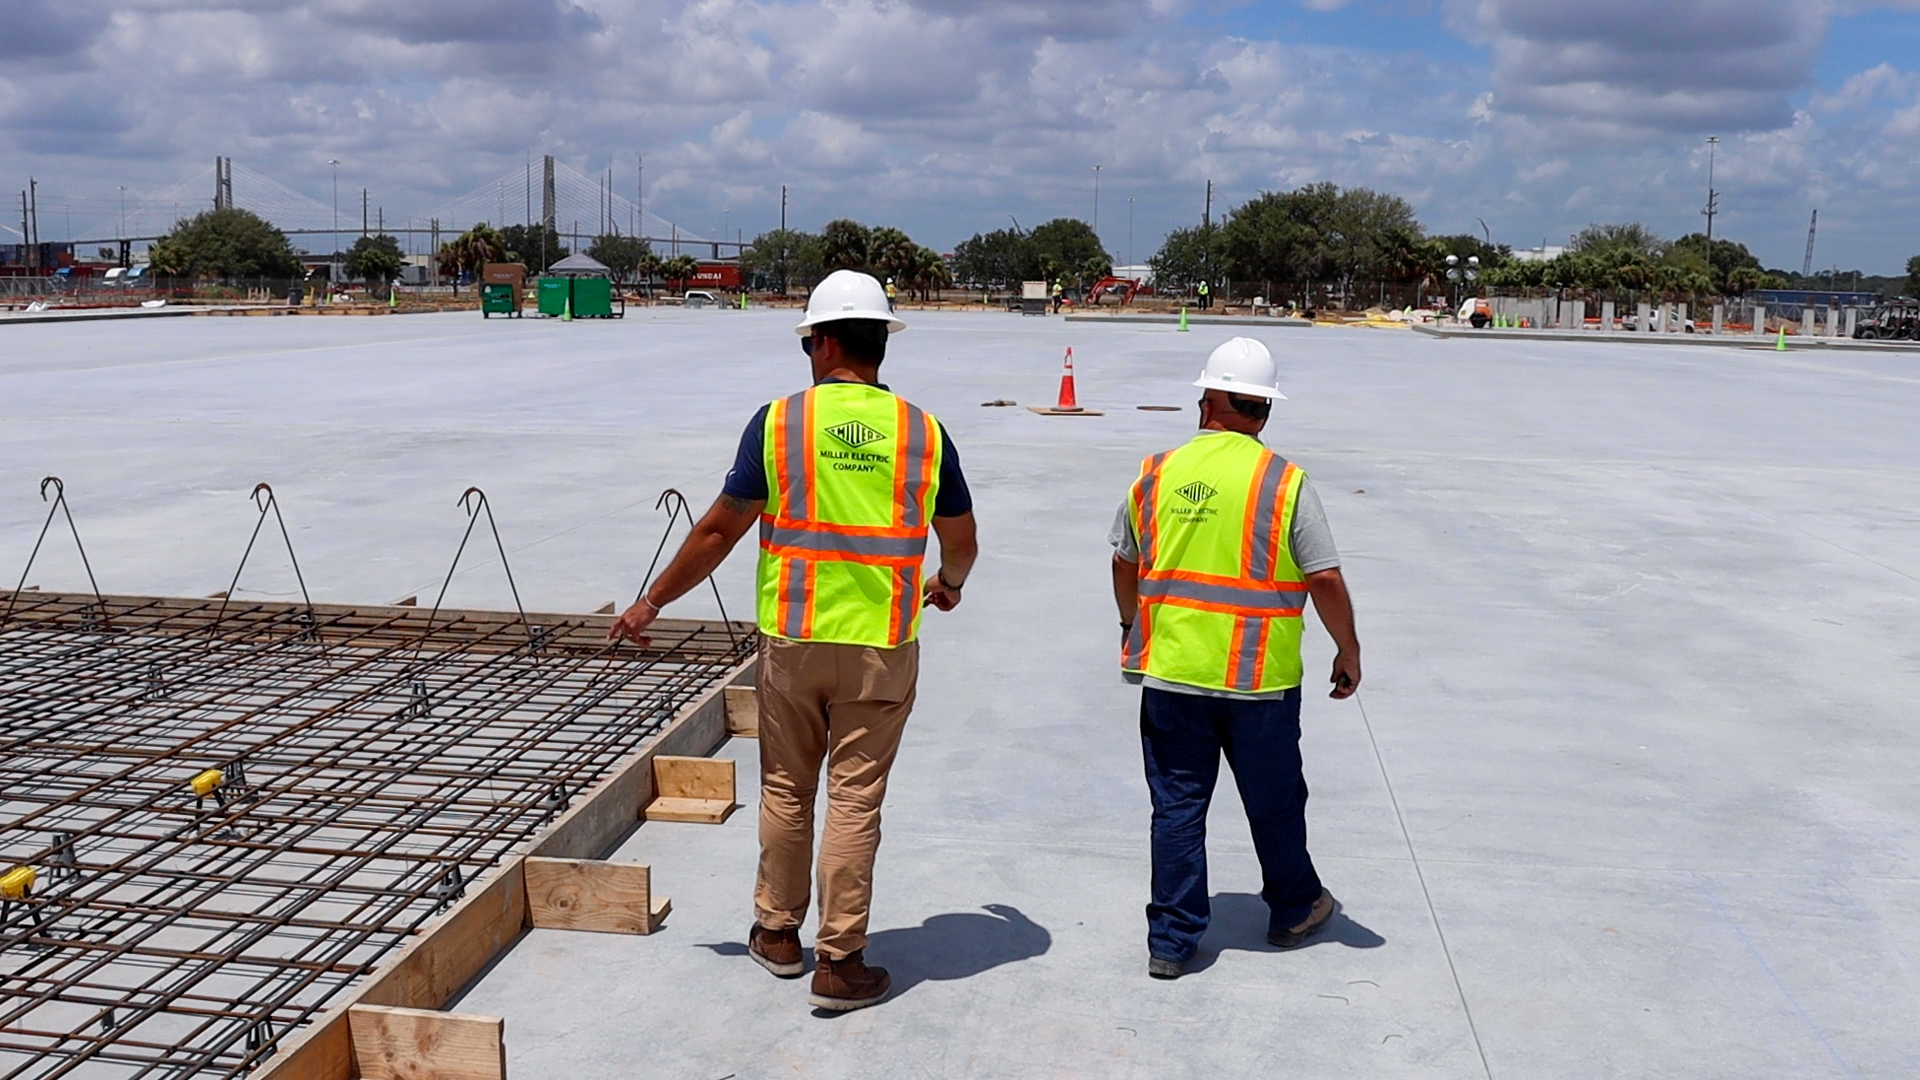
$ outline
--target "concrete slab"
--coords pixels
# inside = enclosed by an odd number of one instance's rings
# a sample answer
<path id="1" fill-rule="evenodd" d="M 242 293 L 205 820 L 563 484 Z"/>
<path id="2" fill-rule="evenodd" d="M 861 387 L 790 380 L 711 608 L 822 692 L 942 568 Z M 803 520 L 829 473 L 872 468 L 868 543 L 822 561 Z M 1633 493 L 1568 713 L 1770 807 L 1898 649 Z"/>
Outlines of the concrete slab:
<path id="1" fill-rule="evenodd" d="M 1920 663 L 1910 632 L 1920 611 L 1920 377 L 1905 357 L 1871 353 L 1675 350 L 1609 341 L 1442 341 L 1411 334 L 1274 333 L 1287 393 L 1269 440 L 1313 475 L 1345 554 L 1368 651 L 1360 702 L 1308 697 L 1305 740 L 1314 854 L 1349 919 L 1326 941 L 1290 955 L 1265 949 L 1251 849 L 1230 788 L 1212 818 L 1218 917 L 1196 974 L 1170 985 L 1144 978 L 1145 809 L 1131 692 L 1116 681 L 1104 531 L 1142 455 L 1181 441 L 1195 421 L 1191 380 L 1208 350 L 1238 330 L 915 313 L 886 368 L 894 386 L 947 421 L 976 492 L 985 556 L 960 610 L 928 619 L 922 694 L 889 795 L 872 950 L 905 984 L 886 1007 L 830 1021 L 743 957 L 755 848 L 751 742 L 737 742 L 745 807 L 723 826 L 644 825 L 614 857 L 651 863 L 675 911 L 656 937 L 532 933 L 463 998 L 463 1010 L 504 1014 L 515 1075 L 804 1076 L 1374 1076 L 1913 1075 L 1920 1067 L 1909 1020 L 1920 1008 L 1920 790 L 1912 784 Z M 251 484 L 274 483 L 316 600 L 431 599 L 466 521 L 453 502 L 469 482 L 488 489 L 527 606 L 580 612 L 631 596 L 659 537 L 658 491 L 671 484 L 705 505 L 753 408 L 804 378 L 788 312 L 653 311 L 613 323 L 504 321 L 457 315 L 355 320 L 196 320 L 18 327 L 0 354 L 0 550 L 23 560 L 45 512 L 32 486 L 47 472 L 63 475 L 103 589 L 198 594 L 224 588 L 252 524 Z M 981 401 L 1049 402 L 1070 343 L 1082 402 L 1108 415 L 1065 424 Z M 476 549 L 451 587 L 450 603 L 509 605 L 498 562 Z M 240 593 L 291 595 L 287 561 L 263 545 Z M 84 585 L 76 557 L 54 539 L 31 579 L 50 588 Z M 719 575 L 732 615 L 748 611 L 752 553 L 739 551 Z M 1317 628 L 1306 647 L 1315 684 L 1330 652 Z M 674 608 L 711 616 L 710 596 Z"/>

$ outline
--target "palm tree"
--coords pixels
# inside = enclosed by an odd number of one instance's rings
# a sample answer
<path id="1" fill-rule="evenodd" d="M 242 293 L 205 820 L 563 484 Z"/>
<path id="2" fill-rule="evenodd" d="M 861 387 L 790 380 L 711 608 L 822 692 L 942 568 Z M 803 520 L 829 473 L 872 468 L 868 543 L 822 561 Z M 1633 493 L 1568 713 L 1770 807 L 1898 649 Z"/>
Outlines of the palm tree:
<path id="1" fill-rule="evenodd" d="M 911 290 L 918 292 L 922 300 L 932 302 L 932 290 L 949 287 L 954 283 L 950 267 L 937 251 L 919 245 L 915 250 L 913 263 L 905 278 Z"/>
<path id="2" fill-rule="evenodd" d="M 845 269 L 865 270 L 869 264 L 870 232 L 866 226 L 849 219 L 837 219 L 826 224 L 821 233 L 822 260 L 827 270 Z"/>
<path id="3" fill-rule="evenodd" d="M 697 274 L 698 262 L 692 256 L 682 254 L 666 259 L 660 269 L 662 276 L 669 282 L 678 282 L 684 292 L 686 284 Z"/>
<path id="4" fill-rule="evenodd" d="M 873 230 L 870 236 L 868 247 L 868 260 L 877 275 L 904 281 L 913 271 L 916 259 L 917 245 L 900 229 L 889 227 L 881 227 Z"/>
<path id="5" fill-rule="evenodd" d="M 486 263 L 500 261 L 505 251 L 499 233 L 483 221 L 444 245 L 439 255 L 441 269 L 454 278 L 456 291 L 460 272 L 471 272 L 477 276 Z"/>

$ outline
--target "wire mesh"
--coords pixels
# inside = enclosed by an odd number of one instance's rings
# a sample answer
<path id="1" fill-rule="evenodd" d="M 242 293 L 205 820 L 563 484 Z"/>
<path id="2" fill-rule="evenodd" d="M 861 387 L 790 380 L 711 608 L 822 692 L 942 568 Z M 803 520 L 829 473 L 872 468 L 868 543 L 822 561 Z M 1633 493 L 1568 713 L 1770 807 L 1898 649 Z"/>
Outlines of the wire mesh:
<path id="1" fill-rule="evenodd" d="M 37 879 L 22 897 L 0 900 L 0 1077 L 234 1077 L 265 1061 L 289 1031 L 309 1021 L 671 720 L 681 708 L 728 677 L 754 648 L 751 632 L 717 623 L 657 623 L 650 646 L 607 645 L 604 619 L 340 607 L 59 595 L 24 592 L 0 625 L 0 868 L 0 897 L 27 866 Z"/>

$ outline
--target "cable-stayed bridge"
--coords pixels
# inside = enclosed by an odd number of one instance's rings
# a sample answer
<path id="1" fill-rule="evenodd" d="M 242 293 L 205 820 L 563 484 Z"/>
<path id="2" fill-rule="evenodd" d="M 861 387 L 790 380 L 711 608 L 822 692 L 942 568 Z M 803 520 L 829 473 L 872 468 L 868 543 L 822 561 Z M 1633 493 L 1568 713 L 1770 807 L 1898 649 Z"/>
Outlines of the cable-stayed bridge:
<path id="1" fill-rule="evenodd" d="M 210 209 L 234 207 L 253 211 L 296 239 L 296 246 L 312 251 L 343 250 L 362 230 L 396 235 L 409 253 L 430 253 L 440 243 L 481 222 L 498 227 L 546 222 L 577 250 L 603 234 L 640 235 L 662 253 L 717 257 L 739 252 L 739 242 L 700 235 L 648 209 L 621 192 L 610 177 L 591 177 L 549 155 L 423 213 L 390 218 L 360 191 L 342 192 L 343 202 L 337 208 L 313 198 L 265 174 L 224 157 L 165 188 L 140 192 L 121 187 L 115 196 L 54 196 L 43 188 L 35 201 L 40 240 L 74 244 L 81 252 L 92 246 L 150 242 L 166 234 L 177 221 Z M 9 242 L 22 229 L 3 225 Z"/>

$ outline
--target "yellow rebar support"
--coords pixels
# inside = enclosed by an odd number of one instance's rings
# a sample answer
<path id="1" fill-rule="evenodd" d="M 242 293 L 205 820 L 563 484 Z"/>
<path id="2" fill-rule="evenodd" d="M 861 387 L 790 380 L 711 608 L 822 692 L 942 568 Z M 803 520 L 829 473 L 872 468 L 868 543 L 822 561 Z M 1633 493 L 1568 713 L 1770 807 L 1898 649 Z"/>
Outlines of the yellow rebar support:
<path id="1" fill-rule="evenodd" d="M 31 866 L 19 865 L 0 876 L 0 900 L 13 901 L 21 901 L 28 898 L 37 879 L 37 870 Z"/>
<path id="2" fill-rule="evenodd" d="M 216 768 L 210 768 L 194 776 L 190 782 L 191 789 L 197 797 L 204 798 L 210 795 L 224 783 L 224 776 L 222 771 Z"/>

